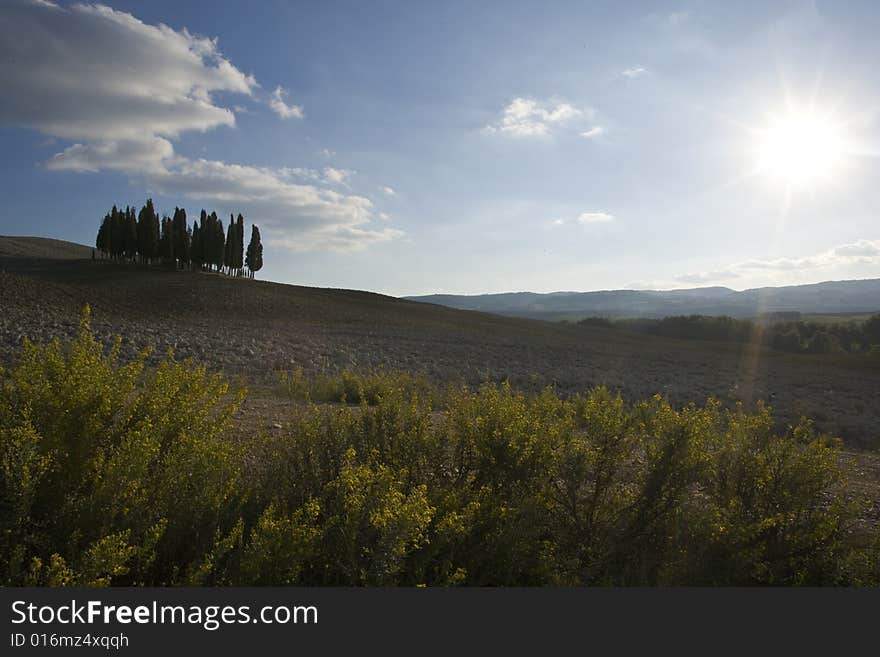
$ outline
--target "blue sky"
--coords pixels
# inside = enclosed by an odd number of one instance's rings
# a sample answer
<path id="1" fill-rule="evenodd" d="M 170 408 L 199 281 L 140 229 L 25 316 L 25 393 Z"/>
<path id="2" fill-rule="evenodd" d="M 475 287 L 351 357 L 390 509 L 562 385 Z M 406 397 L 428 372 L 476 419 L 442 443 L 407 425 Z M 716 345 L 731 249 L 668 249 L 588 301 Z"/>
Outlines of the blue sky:
<path id="1" fill-rule="evenodd" d="M 11 0 L 0 5 L 0 150 L 0 188 L 4 202 L 0 233 L 44 235 L 92 243 L 99 219 L 114 204 L 141 204 L 151 195 L 160 210 L 239 212 L 262 229 L 266 251 L 262 278 L 299 284 L 366 289 L 393 294 L 664 288 L 722 285 L 737 288 L 880 276 L 880 159 L 880 90 L 876 76 L 879 8 L 875 3 L 813 2 L 443 2 L 111 2 L 105 5 Z"/>

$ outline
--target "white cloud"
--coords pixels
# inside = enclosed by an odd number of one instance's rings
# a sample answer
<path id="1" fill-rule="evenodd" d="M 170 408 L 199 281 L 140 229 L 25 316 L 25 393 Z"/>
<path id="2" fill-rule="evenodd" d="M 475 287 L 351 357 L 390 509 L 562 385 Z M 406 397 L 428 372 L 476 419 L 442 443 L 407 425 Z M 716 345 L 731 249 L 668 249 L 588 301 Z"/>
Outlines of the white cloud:
<path id="1" fill-rule="evenodd" d="M 605 133 L 605 127 L 597 125 L 579 133 L 581 137 L 588 139 L 594 139 L 599 137 Z"/>
<path id="2" fill-rule="evenodd" d="M 870 240 L 860 239 L 855 242 L 838 246 L 832 250 L 832 255 L 837 258 L 850 258 L 858 260 L 864 258 L 870 261 L 880 260 L 880 240 Z"/>
<path id="3" fill-rule="evenodd" d="M 566 102 L 555 99 L 543 101 L 532 98 L 519 97 L 512 100 L 508 106 L 504 108 L 499 119 L 495 123 L 485 126 L 484 131 L 489 134 L 502 134 L 517 137 L 539 137 L 549 135 L 552 130 L 573 120 L 582 117 L 590 117 L 594 113 L 592 109 L 579 109 Z"/>
<path id="4" fill-rule="evenodd" d="M 683 274 L 674 278 L 678 281 L 707 283 L 745 277 L 790 275 L 794 276 L 832 270 L 836 268 L 858 265 L 880 266 L 880 240 L 859 239 L 855 242 L 839 245 L 822 252 L 813 255 L 795 258 L 776 258 L 754 259 L 739 262 L 721 270 Z"/>
<path id="5" fill-rule="evenodd" d="M 679 282 L 697 284 L 705 284 L 715 282 L 722 280 L 727 280 L 739 278 L 740 274 L 735 271 L 729 269 L 727 270 L 720 270 L 705 272 L 697 272 L 684 274 L 675 276 L 674 281 Z"/>
<path id="6" fill-rule="evenodd" d="M 605 212 L 587 212 L 580 214 L 577 218 L 577 222 L 581 224 L 606 223 L 614 220 L 614 216 Z"/>
<path id="7" fill-rule="evenodd" d="M 597 211 L 595 212 L 584 212 L 573 218 L 555 218 L 550 221 L 550 225 L 556 227 L 574 224 L 584 225 L 613 222 L 616 217 L 606 212 Z"/>
<path id="8" fill-rule="evenodd" d="M 95 172 L 108 169 L 122 171 L 133 174 L 154 173 L 165 171 L 164 161 L 173 156 L 173 146 L 169 141 L 161 137 L 153 137 L 152 139 L 99 141 L 85 144 L 77 143 L 52 157 L 46 164 L 48 169 L 81 172 Z"/>
<path id="9" fill-rule="evenodd" d="M 860 239 L 855 242 L 836 246 L 826 251 L 808 257 L 794 258 L 757 259 L 737 263 L 736 268 L 742 270 L 773 270 L 778 271 L 811 270 L 832 267 L 845 264 L 880 264 L 880 240 L 870 240 Z"/>
<path id="10" fill-rule="evenodd" d="M 178 32 L 165 25 L 148 25 L 126 13 L 101 5 L 78 4 L 65 8 L 17 0 L 10 0 L 2 5 L 0 75 L 3 80 L 4 99 L 0 106 L 0 122 L 33 128 L 63 139 L 97 141 L 151 139 L 156 136 L 173 137 L 185 131 L 235 125 L 234 112 L 213 103 L 212 93 L 222 91 L 250 95 L 257 84 L 252 76 L 244 74 L 220 54 L 217 41 L 192 35 L 185 29 Z"/>
<path id="11" fill-rule="evenodd" d="M 342 169 L 330 167 L 325 167 L 323 171 L 323 177 L 324 181 L 330 184 L 336 184 L 346 186 L 349 177 L 355 173 L 353 170 Z"/>
<path id="12" fill-rule="evenodd" d="M 326 167 L 322 170 L 298 167 L 283 167 L 277 170 L 278 175 L 287 178 L 295 178 L 333 185 L 341 185 L 347 187 L 349 178 L 356 173 L 354 170 L 330 167 Z"/>
<path id="13" fill-rule="evenodd" d="M 196 200 L 209 202 L 225 213 L 247 208 L 251 219 L 259 218 L 267 236 L 267 244 L 297 250 L 355 250 L 400 237 L 402 232 L 388 227 L 373 227 L 372 202 L 365 197 L 341 193 L 307 184 L 294 184 L 285 179 L 285 171 L 201 159 L 197 160 L 175 157 L 165 171 L 146 176 L 152 188 L 166 194 L 177 193 Z"/>
<path id="14" fill-rule="evenodd" d="M 397 192 L 392 188 L 388 186 L 380 186 L 379 188 L 382 192 L 388 196 L 389 196 L 393 197 L 397 195 Z"/>
<path id="15" fill-rule="evenodd" d="M 299 105 L 289 105 L 283 99 L 289 94 L 279 84 L 273 92 L 269 102 L 271 109 L 283 119 L 296 118 L 300 119 L 304 117 L 303 107 Z"/>
<path id="16" fill-rule="evenodd" d="M 360 196 L 336 192 L 319 185 L 344 184 L 351 171 L 327 167 L 320 173 L 298 168 L 273 169 L 186 157 L 175 153 L 172 141 L 182 132 L 236 125 L 233 112 L 213 101 L 215 91 L 251 95 L 258 86 L 253 76 L 242 73 L 220 53 L 217 40 L 197 36 L 162 25 L 148 25 L 129 14 L 102 5 L 80 4 L 64 7 L 28 0 L 8 0 L 0 4 L 0 77 L 3 81 L 4 100 L 0 105 L 0 123 L 31 127 L 50 137 L 76 141 L 46 162 L 47 169 L 80 172 L 117 170 L 143 181 L 150 190 L 200 200 L 221 213 L 240 212 L 263 226 L 267 244 L 301 250 L 316 249 L 351 250 L 399 237 L 402 233 L 385 225 L 375 226 L 371 200 Z M 296 175 L 309 180 L 310 184 L 297 184 L 290 179 Z M 285 104 L 288 113 L 302 110 Z"/>
<path id="17" fill-rule="evenodd" d="M 287 179 L 296 178 L 318 182 L 322 181 L 322 175 L 320 171 L 315 169 L 299 167 L 281 167 L 275 172 L 280 176 Z"/>
<path id="18" fill-rule="evenodd" d="M 624 77 L 631 78 L 629 79 L 640 77 L 648 72 L 646 68 L 640 66 L 625 69 L 621 73 Z"/>

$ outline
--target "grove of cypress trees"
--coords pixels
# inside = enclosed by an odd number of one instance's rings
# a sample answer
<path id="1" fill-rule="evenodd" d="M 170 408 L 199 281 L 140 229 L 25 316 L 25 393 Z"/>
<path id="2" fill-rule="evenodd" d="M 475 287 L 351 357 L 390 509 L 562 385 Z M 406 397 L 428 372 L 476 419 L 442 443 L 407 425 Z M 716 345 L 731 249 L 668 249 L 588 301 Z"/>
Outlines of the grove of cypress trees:
<path id="1" fill-rule="evenodd" d="M 252 226 L 251 240 L 245 253 L 244 244 L 245 221 L 242 214 L 232 215 L 225 234 L 222 220 L 212 211 L 210 215 L 202 208 L 198 221 L 189 226 L 184 208 L 176 207 L 172 218 L 165 215 L 161 219 L 150 198 L 139 211 L 133 206 L 127 206 L 121 211 L 116 205 L 103 217 L 94 244 L 103 256 L 118 261 L 125 259 L 149 265 L 159 257 L 166 264 L 185 269 L 189 267 L 224 272 L 234 276 L 244 276 L 246 266 L 251 275 L 262 267 L 262 248 L 258 227 Z"/>

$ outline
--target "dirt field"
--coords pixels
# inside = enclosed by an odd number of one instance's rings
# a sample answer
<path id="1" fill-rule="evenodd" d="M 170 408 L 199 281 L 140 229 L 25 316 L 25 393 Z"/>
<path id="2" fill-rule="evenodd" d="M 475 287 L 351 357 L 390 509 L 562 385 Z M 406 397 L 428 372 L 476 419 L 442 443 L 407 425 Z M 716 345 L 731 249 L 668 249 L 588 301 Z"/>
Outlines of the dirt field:
<path id="1" fill-rule="evenodd" d="M 552 383 L 565 393 L 605 384 L 630 398 L 640 398 L 659 392 L 680 404 L 716 396 L 726 403 L 771 399 L 777 421 L 792 422 L 803 414 L 814 418 L 818 427 L 841 436 L 852 446 L 880 446 L 880 363 L 833 355 L 795 355 L 730 344 L 665 339 L 591 327 L 570 326 L 456 310 L 362 292 L 299 287 L 199 273 L 170 271 L 98 261 L 4 258 L 6 273 L 0 275 L 0 354 L 11 357 L 24 335 L 41 341 L 74 334 L 83 305 L 91 304 L 96 330 L 108 339 L 121 334 L 129 356 L 151 342 L 159 356 L 172 347 L 179 357 L 192 357 L 257 383 L 274 382 L 278 370 L 301 368 L 309 372 L 380 368 L 420 371 L 439 381 L 511 380 L 517 386 L 536 388 Z"/>

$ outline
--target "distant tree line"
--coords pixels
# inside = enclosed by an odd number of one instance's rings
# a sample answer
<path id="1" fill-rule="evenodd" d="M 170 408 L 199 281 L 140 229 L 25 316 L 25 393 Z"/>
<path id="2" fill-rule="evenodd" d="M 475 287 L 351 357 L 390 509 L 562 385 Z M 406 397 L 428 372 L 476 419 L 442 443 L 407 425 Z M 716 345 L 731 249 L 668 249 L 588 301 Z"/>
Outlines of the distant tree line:
<path id="1" fill-rule="evenodd" d="M 751 320 L 699 315 L 666 317 L 661 319 L 647 318 L 623 319 L 614 320 L 600 317 L 586 318 L 579 321 L 578 325 L 608 327 L 673 338 L 699 340 L 738 342 L 757 342 L 777 350 L 796 353 L 831 353 L 880 354 L 880 314 L 876 314 L 862 322 L 853 321 L 825 324 L 801 321 L 776 321 L 769 323 Z"/>
<path id="2" fill-rule="evenodd" d="M 252 276 L 263 267 L 263 248 L 258 226 L 252 224 L 250 240 L 246 250 L 244 246 L 244 217 L 230 215 L 228 227 L 224 234 L 223 222 L 214 211 L 209 214 L 202 208 L 198 221 L 189 226 L 185 209 L 176 207 L 172 217 L 164 216 L 160 218 L 150 198 L 137 213 L 135 207 L 126 206 L 124 210 L 114 206 L 104 217 L 97 234 L 96 247 L 103 256 L 118 261 L 139 262 L 148 266 L 158 262 L 180 269 L 213 271 L 235 276 Z"/>

